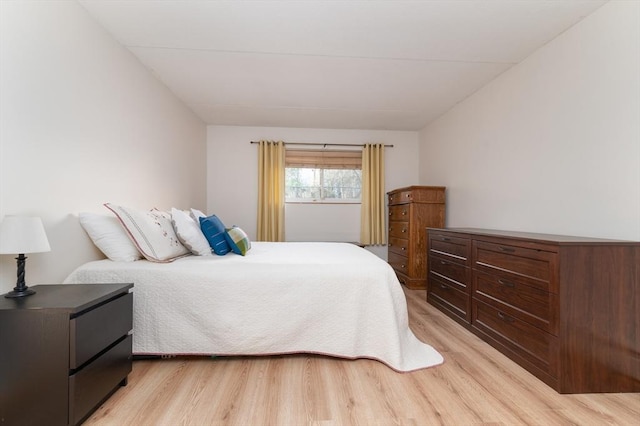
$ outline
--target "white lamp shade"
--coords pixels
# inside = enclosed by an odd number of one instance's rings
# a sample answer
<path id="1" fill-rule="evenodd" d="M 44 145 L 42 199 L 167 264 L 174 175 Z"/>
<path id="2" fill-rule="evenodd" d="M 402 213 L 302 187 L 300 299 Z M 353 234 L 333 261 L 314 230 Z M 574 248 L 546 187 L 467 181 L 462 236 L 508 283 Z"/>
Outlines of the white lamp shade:
<path id="1" fill-rule="evenodd" d="M 51 250 L 42 221 L 39 217 L 17 216 L 6 216 L 0 225 L 0 254 L 21 254 L 30 253 L 47 252 Z"/>

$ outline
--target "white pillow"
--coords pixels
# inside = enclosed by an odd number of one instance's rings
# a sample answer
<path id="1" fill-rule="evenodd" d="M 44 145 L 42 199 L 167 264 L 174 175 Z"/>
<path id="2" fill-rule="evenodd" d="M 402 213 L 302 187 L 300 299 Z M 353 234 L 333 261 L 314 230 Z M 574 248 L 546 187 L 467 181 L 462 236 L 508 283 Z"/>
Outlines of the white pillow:
<path id="1" fill-rule="evenodd" d="M 206 255 L 211 255 L 212 251 L 210 246 L 200 227 L 189 214 L 184 211 L 173 208 L 171 210 L 172 223 L 177 236 L 184 246 L 190 250 L 192 254 L 201 256 Z"/>
<path id="2" fill-rule="evenodd" d="M 191 211 L 190 215 L 193 220 L 199 225 L 199 218 L 202 217 L 207 217 L 207 215 L 201 211 L 196 209 L 191 208 L 190 211 Z"/>
<path id="3" fill-rule="evenodd" d="M 127 231 L 129 236 L 143 256 L 148 260 L 155 262 L 171 262 L 177 258 L 190 254 L 190 251 L 182 245 L 175 232 L 171 223 L 171 214 L 157 210 L 145 211 L 140 211 L 126 207 L 114 205 L 106 202 L 105 206 L 113 212 L 118 218 Z"/>
<path id="4" fill-rule="evenodd" d="M 129 262 L 141 259 L 141 254 L 129 237 L 117 217 L 85 212 L 79 214 L 79 219 L 80 223 L 93 242 L 101 251 L 106 257 L 113 261 Z"/>

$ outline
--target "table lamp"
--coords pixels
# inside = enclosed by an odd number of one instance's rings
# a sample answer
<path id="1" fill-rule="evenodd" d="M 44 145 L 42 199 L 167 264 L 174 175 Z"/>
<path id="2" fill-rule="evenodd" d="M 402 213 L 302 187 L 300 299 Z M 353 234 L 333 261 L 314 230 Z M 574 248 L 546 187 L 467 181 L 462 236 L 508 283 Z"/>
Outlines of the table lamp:
<path id="1" fill-rule="evenodd" d="M 28 296 L 36 292 L 25 285 L 25 268 L 26 258 L 25 253 L 33 253 L 46 252 L 50 251 L 50 246 L 40 217 L 14 216 L 6 216 L 0 225 L 0 254 L 18 254 L 17 261 L 17 282 L 16 287 L 4 296 L 8 298 L 18 298 Z"/>

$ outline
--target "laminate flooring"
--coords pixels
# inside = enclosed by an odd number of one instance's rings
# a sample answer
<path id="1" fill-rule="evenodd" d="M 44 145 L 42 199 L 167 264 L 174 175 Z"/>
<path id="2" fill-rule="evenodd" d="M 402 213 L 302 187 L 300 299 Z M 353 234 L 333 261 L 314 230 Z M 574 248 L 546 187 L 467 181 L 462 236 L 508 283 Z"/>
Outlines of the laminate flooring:
<path id="1" fill-rule="evenodd" d="M 305 354 L 261 357 L 191 357 L 134 361 L 128 385 L 118 390 L 86 421 L 84 425 L 197 425 L 523 425 L 640 425 L 640 393 L 560 395 L 522 368 L 427 303 L 424 291 L 406 290 L 410 325 L 416 336 L 439 351 L 445 358 L 444 365 L 408 373 L 398 373 L 379 362 L 371 360 L 344 360 L 325 356 Z"/>

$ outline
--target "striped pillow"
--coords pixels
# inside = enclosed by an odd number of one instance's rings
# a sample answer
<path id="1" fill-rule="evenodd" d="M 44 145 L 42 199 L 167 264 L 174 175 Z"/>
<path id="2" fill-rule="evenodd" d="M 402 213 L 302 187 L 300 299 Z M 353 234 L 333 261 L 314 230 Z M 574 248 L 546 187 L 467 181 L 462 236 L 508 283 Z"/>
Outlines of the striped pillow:
<path id="1" fill-rule="evenodd" d="M 145 211 L 140 211 L 126 207 L 106 203 L 104 205 L 116 215 L 127 232 L 129 236 L 140 252 L 147 260 L 155 262 L 170 262 L 179 257 L 191 254 L 189 250 L 181 243 L 176 234 L 171 221 L 171 215 L 167 212 L 157 210 Z"/>
<path id="2" fill-rule="evenodd" d="M 216 255 L 225 255 L 231 250 L 226 239 L 225 234 L 226 234 L 224 225 L 216 215 L 212 215 L 207 217 L 200 217 L 199 219 L 201 230 Z"/>

